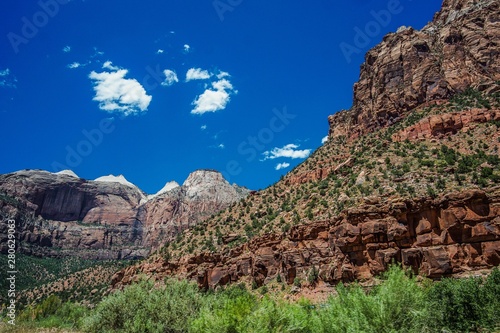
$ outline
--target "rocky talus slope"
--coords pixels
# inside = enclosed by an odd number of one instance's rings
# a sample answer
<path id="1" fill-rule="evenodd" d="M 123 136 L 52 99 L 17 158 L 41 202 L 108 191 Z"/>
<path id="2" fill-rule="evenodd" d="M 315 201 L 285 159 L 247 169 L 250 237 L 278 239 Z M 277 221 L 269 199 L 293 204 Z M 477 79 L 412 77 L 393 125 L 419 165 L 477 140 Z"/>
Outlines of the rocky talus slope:
<path id="1" fill-rule="evenodd" d="M 152 249 L 167 241 L 171 241 L 180 232 L 246 196 L 249 191 L 225 181 L 220 173 L 208 170 L 200 170 L 192 173 L 182 186 L 170 182 L 159 194 L 148 197 L 138 188 L 121 177 L 106 176 L 93 181 L 84 180 L 69 172 L 53 173 L 42 171 L 26 170 L 0 176 L 0 212 L 2 219 L 12 218 L 16 220 L 20 244 L 20 249 L 23 253 L 41 256 L 62 256 L 67 255 L 98 259 L 134 259 L 146 257 Z M 6 251 L 6 240 L 1 238 L 2 249 Z M 6 235 L 6 230 L 2 230 L 1 235 Z M 6 228 L 6 224 L 2 224 L 0 228 Z"/>
<path id="2" fill-rule="evenodd" d="M 367 53 L 358 81 L 355 85 L 353 108 L 329 116 L 329 140 L 305 161 L 272 186 L 232 205 L 228 209 L 184 232 L 182 236 L 141 263 L 118 272 L 113 279 L 113 286 L 118 289 L 145 274 L 152 279 L 161 280 L 166 276 L 173 275 L 195 279 L 201 287 L 211 288 L 239 281 L 260 285 L 276 280 L 298 285 L 334 284 L 342 281 L 369 280 L 385 269 L 392 260 L 432 278 L 489 269 L 500 264 L 500 52 L 500 5 L 499 1 L 445 0 L 441 10 L 421 32 L 406 27 L 386 36 L 380 44 Z"/>

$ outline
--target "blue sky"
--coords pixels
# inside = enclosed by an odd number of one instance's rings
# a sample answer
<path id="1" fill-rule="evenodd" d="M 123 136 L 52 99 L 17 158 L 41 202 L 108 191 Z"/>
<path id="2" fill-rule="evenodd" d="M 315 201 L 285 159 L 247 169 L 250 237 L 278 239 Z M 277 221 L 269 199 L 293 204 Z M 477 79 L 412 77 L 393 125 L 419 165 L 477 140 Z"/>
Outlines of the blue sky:
<path id="1" fill-rule="evenodd" d="M 352 105 L 352 84 L 357 80 L 365 52 L 378 43 L 386 33 L 396 31 L 402 24 L 421 29 L 441 6 L 441 0 L 420 1 L 402 0 L 377 1 L 359 0 L 340 2 L 332 0 L 297 1 L 201 0 L 145 0 L 141 1 L 55 0 L 28 1 L 4 0 L 0 5 L 0 139 L 3 144 L 0 162 L 0 174 L 28 168 L 55 171 L 67 167 L 83 178 L 92 179 L 109 174 L 122 175 L 148 193 L 155 193 L 168 181 L 183 182 L 190 172 L 202 168 L 218 169 L 229 181 L 255 189 L 264 188 L 273 183 L 320 146 L 328 131 L 327 116 Z"/>

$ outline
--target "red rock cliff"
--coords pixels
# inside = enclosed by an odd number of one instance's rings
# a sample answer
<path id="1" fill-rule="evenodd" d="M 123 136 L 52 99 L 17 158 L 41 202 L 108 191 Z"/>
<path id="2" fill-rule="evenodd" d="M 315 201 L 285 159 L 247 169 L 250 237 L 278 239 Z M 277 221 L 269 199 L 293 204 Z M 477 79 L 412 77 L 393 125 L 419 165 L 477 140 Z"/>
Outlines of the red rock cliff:
<path id="1" fill-rule="evenodd" d="M 354 98 L 352 110 L 337 113 L 329 117 L 330 129 L 329 133 L 331 137 L 344 136 L 352 139 L 381 127 L 388 126 L 401 119 L 406 112 L 430 101 L 445 99 L 471 86 L 480 90 L 499 89 L 493 83 L 500 80 L 500 2 L 493 0 L 476 1 L 468 0 L 445 0 L 441 10 L 428 25 L 420 31 L 403 27 L 397 32 L 385 36 L 382 42 L 367 53 L 361 68 L 359 81 L 354 85 Z"/>

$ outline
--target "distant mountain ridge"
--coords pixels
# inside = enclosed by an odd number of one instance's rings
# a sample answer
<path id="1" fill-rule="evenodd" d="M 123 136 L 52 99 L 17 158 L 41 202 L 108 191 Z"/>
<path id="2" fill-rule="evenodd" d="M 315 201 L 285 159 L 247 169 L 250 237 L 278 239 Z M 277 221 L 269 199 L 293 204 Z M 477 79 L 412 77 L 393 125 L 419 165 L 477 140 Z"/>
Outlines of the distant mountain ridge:
<path id="1" fill-rule="evenodd" d="M 100 177 L 93 181 L 81 179 L 71 171 L 66 170 L 58 173 L 36 170 L 24 170 L 0 176 L 0 214 L 4 217 L 14 218 L 18 224 L 19 238 L 21 242 L 20 250 L 27 254 L 52 256 L 71 255 L 87 258 L 104 259 L 119 259 L 142 258 L 148 255 L 152 249 L 167 241 L 171 241 L 180 232 L 246 196 L 250 191 L 236 185 L 230 185 L 218 172 L 202 170 L 193 172 L 182 186 L 174 182 L 169 182 L 157 194 L 148 196 L 136 186 L 128 181 L 121 175 Z M 1 239 L 2 248 L 7 245 Z"/>

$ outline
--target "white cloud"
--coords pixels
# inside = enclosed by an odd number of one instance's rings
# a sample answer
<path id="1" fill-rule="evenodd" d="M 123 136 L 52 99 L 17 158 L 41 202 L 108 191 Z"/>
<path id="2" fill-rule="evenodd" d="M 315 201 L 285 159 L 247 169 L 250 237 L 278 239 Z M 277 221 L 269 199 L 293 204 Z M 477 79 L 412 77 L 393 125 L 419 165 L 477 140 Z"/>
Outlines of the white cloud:
<path id="1" fill-rule="evenodd" d="M 220 71 L 218 75 L 217 73 L 217 78 L 220 79 L 227 77 L 230 77 L 230 74 L 228 72 Z"/>
<path id="2" fill-rule="evenodd" d="M 93 100 L 99 102 L 100 109 L 109 112 L 121 112 L 126 116 L 146 111 L 152 99 L 146 92 L 142 85 L 136 79 L 126 79 L 125 77 L 129 71 L 125 69 L 118 69 L 109 62 L 106 62 L 102 67 L 113 71 L 97 73 L 93 71 L 89 74 L 89 78 L 94 81 L 94 90 L 96 94 Z"/>
<path id="3" fill-rule="evenodd" d="M 161 84 L 163 86 L 171 86 L 176 83 L 179 82 L 177 75 L 174 71 L 166 69 L 163 72 L 166 78 Z"/>
<path id="4" fill-rule="evenodd" d="M 116 66 L 113 66 L 111 61 L 107 61 L 103 64 L 102 68 L 111 70 L 112 71 L 116 71 L 120 70 L 120 68 Z"/>
<path id="5" fill-rule="evenodd" d="M 66 66 L 71 69 L 75 69 L 77 68 L 86 66 L 86 64 L 82 64 L 78 62 L 74 62 L 68 65 Z"/>
<path id="6" fill-rule="evenodd" d="M 192 105 L 196 106 L 191 112 L 193 114 L 203 114 L 207 112 L 215 112 L 226 108 L 227 104 L 230 100 L 230 95 L 238 93 L 234 89 L 231 83 L 227 79 L 223 79 L 212 83 L 212 89 L 207 89 L 193 101 Z"/>
<path id="7" fill-rule="evenodd" d="M 4 70 L 0 70 L 0 77 L 4 77 L 9 75 L 10 74 L 10 70 L 11 69 L 7 68 Z"/>
<path id="8" fill-rule="evenodd" d="M 284 169 L 289 167 L 290 165 L 289 163 L 283 162 L 285 163 L 280 163 L 275 166 L 275 170 L 279 170 Z"/>
<path id="9" fill-rule="evenodd" d="M 192 80 L 201 80 L 208 79 L 212 76 L 211 75 L 207 70 L 203 70 L 200 68 L 191 68 L 187 71 L 186 76 L 186 82 L 188 82 Z"/>
<path id="10" fill-rule="evenodd" d="M 189 46 L 191 45 L 185 44 L 184 44 L 183 48 L 184 46 L 184 52 L 186 53 L 190 52 L 191 47 Z"/>
<path id="11" fill-rule="evenodd" d="M 328 140 L 328 136 L 324 136 L 326 137 L 322 138 L 321 143 L 322 141 L 322 144 L 326 143 Z"/>
<path id="12" fill-rule="evenodd" d="M 298 159 L 303 159 L 309 156 L 311 152 L 311 149 L 298 150 L 299 146 L 294 144 L 288 144 L 281 148 L 275 147 L 271 151 L 267 151 L 263 153 L 264 157 L 264 160 L 270 159 L 274 159 L 283 157 L 284 158 Z"/>
<path id="13" fill-rule="evenodd" d="M 164 50 L 162 49 L 158 49 L 156 53 L 159 54 L 163 54 L 164 52 Z"/>
<path id="14" fill-rule="evenodd" d="M 221 149 L 224 149 L 225 147 L 225 145 L 221 143 L 221 145 L 220 143 L 217 147 Z"/>
<path id="15" fill-rule="evenodd" d="M 206 130 L 207 129 L 207 125 L 203 125 L 199 128 L 201 128 L 201 130 Z"/>
<path id="16" fill-rule="evenodd" d="M 66 46 L 62 49 L 64 53 L 69 53 L 71 51 L 71 47 L 70 46 Z"/>

